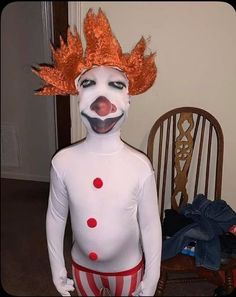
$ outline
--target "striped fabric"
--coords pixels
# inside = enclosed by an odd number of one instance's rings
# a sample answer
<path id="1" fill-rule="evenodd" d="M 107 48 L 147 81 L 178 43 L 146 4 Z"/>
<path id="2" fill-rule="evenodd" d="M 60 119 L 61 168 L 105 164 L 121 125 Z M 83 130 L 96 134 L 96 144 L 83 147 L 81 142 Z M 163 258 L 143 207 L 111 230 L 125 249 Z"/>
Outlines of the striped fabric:
<path id="1" fill-rule="evenodd" d="M 144 261 L 142 260 L 137 266 L 129 270 L 124 271 L 115 273 L 102 273 L 85 268 L 72 261 L 72 268 L 73 276 L 75 283 L 76 289 L 79 296 L 132 296 L 132 294 L 137 288 L 142 279 L 144 270 Z"/>

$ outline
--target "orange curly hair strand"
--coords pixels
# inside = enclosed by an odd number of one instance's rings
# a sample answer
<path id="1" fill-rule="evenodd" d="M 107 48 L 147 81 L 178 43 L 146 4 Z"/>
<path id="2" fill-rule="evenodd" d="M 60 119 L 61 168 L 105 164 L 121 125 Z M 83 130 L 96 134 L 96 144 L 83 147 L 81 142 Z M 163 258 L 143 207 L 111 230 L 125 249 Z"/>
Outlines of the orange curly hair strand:
<path id="1" fill-rule="evenodd" d="M 96 17 L 91 8 L 88 12 L 84 21 L 84 33 L 86 40 L 86 48 L 83 56 L 83 49 L 80 37 L 77 31 L 73 35 L 69 27 L 67 33 L 67 45 L 60 36 L 60 46 L 57 50 L 51 47 L 53 55 L 54 66 L 39 66 L 39 69 L 32 68 L 33 72 L 46 82 L 46 85 L 35 94 L 40 95 L 73 95 L 78 94 L 75 84 L 75 79 L 84 71 L 96 66 L 107 65 L 105 66 L 117 67 L 125 73 L 129 81 L 129 95 L 137 95 L 142 93 L 149 89 L 153 84 L 157 74 L 157 70 L 154 59 L 155 53 L 145 56 L 146 42 L 143 36 L 130 53 L 122 53 L 121 47 L 118 41 L 113 34 L 108 20 L 100 8 Z"/>

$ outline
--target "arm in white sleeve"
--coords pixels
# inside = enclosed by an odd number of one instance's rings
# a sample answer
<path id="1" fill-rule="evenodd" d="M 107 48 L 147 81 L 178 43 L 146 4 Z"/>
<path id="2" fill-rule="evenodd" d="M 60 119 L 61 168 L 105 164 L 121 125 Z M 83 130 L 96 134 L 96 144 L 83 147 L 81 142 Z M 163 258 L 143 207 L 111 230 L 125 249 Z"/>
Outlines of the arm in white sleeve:
<path id="1" fill-rule="evenodd" d="M 47 212 L 46 219 L 46 225 L 47 243 L 48 247 L 49 257 L 53 280 L 55 286 L 59 293 L 63 296 L 70 296 L 70 293 L 68 291 L 74 290 L 73 285 L 73 281 L 67 278 L 67 272 L 65 266 L 63 247 L 64 247 L 64 236 L 65 230 L 68 214 L 68 197 L 66 188 L 64 184 L 52 163 L 51 170 L 49 199 Z"/>
<path id="2" fill-rule="evenodd" d="M 145 270 L 142 283 L 141 281 L 141 291 L 138 296 L 154 296 L 160 274 L 161 251 L 162 245 L 162 234 L 159 214 L 157 198 L 156 185 L 154 175 L 154 173 L 147 177 L 141 190 L 139 203 L 138 210 L 138 215 L 141 234 L 142 240 L 143 249 L 145 258 Z"/>

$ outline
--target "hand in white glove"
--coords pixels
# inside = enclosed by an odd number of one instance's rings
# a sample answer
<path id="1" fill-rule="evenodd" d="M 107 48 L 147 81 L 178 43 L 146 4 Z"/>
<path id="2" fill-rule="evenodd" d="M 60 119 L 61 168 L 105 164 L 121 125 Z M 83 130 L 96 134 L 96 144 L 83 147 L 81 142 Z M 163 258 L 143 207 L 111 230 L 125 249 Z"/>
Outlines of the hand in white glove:
<path id="1" fill-rule="evenodd" d="M 69 292 L 70 291 L 74 291 L 74 281 L 72 279 L 68 278 L 67 277 L 67 272 L 65 268 L 63 268 L 59 274 L 58 279 L 54 279 L 53 281 L 56 288 L 59 293 L 63 296 L 71 296 Z"/>
<path id="2" fill-rule="evenodd" d="M 132 296 L 154 296 L 155 292 L 155 288 L 154 287 L 146 286 L 145 285 L 144 281 L 141 281 L 139 285 L 136 290 L 132 293 Z"/>
<path id="3" fill-rule="evenodd" d="M 142 280 L 136 290 L 132 293 L 132 296 L 142 296 L 143 286 L 143 282 Z"/>

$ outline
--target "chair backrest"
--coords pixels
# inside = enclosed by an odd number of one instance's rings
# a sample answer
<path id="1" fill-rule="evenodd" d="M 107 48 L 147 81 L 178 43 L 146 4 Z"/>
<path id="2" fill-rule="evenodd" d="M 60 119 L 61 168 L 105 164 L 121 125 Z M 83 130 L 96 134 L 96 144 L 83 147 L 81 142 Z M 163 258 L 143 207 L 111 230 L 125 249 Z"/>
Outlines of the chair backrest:
<path id="1" fill-rule="evenodd" d="M 224 143 L 222 130 L 220 125 L 216 118 L 208 112 L 202 109 L 193 107 L 182 107 L 171 110 L 160 117 L 154 124 L 149 134 L 148 141 L 147 153 L 153 165 L 156 174 L 157 190 L 159 202 L 161 220 L 163 220 L 164 210 L 168 208 L 172 208 L 178 211 L 179 207 L 184 203 L 190 203 L 195 196 L 200 193 L 206 195 L 208 199 L 220 199 L 221 195 Z"/>

